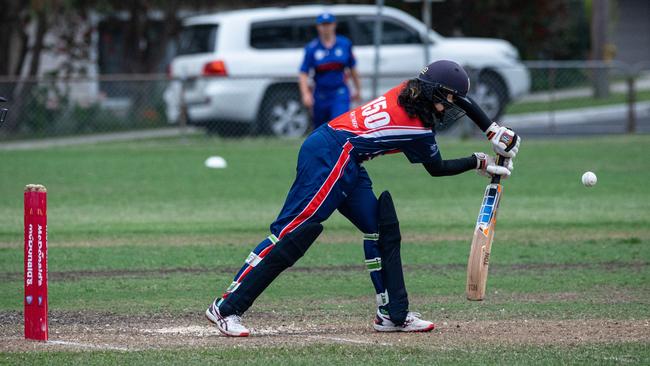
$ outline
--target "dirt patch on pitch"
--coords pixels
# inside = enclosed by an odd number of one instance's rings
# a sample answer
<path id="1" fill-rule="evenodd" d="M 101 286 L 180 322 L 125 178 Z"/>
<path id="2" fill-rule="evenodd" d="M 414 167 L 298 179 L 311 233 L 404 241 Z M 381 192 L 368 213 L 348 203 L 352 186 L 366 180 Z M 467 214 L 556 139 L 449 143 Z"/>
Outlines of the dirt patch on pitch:
<path id="1" fill-rule="evenodd" d="M 252 336 L 244 339 L 224 337 L 204 320 L 201 314 L 187 314 L 179 316 L 161 315 L 150 317 L 78 312 L 53 313 L 51 317 L 50 328 L 50 342 L 45 343 L 22 340 L 22 315 L 18 313 L 0 313 L 0 351 L 67 350 L 114 350 L 125 351 L 196 347 L 270 347 L 289 346 L 296 347 L 313 344 L 342 344 L 360 346 L 371 346 L 412 347 L 435 350 L 452 348 L 461 350 L 472 344 L 519 345 L 557 345 L 570 346 L 586 344 L 632 342 L 650 343 L 650 319 L 634 320 L 591 319 L 585 320 L 547 320 L 531 319 L 496 321 L 460 321 L 448 320 L 439 324 L 434 332 L 418 334 L 392 333 L 388 334 L 378 333 L 371 329 L 370 318 L 349 317 L 323 312 L 288 319 L 273 312 L 251 312 L 246 322 L 252 329 Z"/>

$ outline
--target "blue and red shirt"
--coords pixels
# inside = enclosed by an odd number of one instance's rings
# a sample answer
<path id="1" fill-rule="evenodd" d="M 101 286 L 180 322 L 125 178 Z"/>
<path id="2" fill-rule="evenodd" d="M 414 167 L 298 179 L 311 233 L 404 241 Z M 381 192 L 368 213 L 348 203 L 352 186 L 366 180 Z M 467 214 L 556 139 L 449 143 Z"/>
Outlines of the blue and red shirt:
<path id="1" fill-rule="evenodd" d="M 403 83 L 376 99 L 368 103 L 340 116 L 328 123 L 329 127 L 333 129 L 340 142 L 349 141 L 354 147 L 351 153 L 360 161 L 368 160 L 380 155 L 403 152 L 411 163 L 424 163 L 431 162 L 441 159 L 434 132 L 430 127 L 425 127 L 420 119 L 416 117 L 410 117 L 402 107 L 398 105 L 398 95 L 405 84 Z"/>
<path id="2" fill-rule="evenodd" d="M 314 81 L 316 86 L 316 90 L 330 90 L 345 86 L 345 68 L 352 68 L 357 64 L 352 52 L 352 42 L 346 37 L 337 35 L 334 45 L 330 48 L 326 48 L 321 42 L 319 38 L 312 40 L 305 48 L 305 55 L 299 71 L 309 73 L 313 68 L 314 72 Z"/>

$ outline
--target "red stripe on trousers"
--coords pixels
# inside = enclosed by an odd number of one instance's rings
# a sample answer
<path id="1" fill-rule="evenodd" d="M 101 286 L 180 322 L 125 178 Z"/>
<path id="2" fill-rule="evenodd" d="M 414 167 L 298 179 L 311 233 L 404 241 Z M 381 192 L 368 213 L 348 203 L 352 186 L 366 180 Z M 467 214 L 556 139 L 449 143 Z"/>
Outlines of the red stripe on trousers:
<path id="1" fill-rule="evenodd" d="M 353 146 L 350 142 L 346 142 L 343 147 L 343 149 L 335 165 L 323 184 L 300 214 L 299 214 L 282 230 L 278 236 L 279 239 L 296 228 L 310 218 L 315 213 L 325 200 L 338 180 L 341 176 L 350 158 L 349 152 L 352 150 Z"/>
<path id="2" fill-rule="evenodd" d="M 350 142 L 346 142 L 340 155 L 335 165 L 323 184 L 302 212 L 283 229 L 277 239 L 281 239 L 285 234 L 290 232 L 311 217 L 318 209 L 325 200 L 340 177 L 349 160 L 349 152 L 353 147 Z M 241 283 L 246 276 L 254 267 L 249 264 L 236 281 L 237 283 Z M 271 244 L 258 255 L 261 261 L 275 245 Z M 223 299 L 227 298 L 230 293 L 226 291 L 222 296 Z"/>

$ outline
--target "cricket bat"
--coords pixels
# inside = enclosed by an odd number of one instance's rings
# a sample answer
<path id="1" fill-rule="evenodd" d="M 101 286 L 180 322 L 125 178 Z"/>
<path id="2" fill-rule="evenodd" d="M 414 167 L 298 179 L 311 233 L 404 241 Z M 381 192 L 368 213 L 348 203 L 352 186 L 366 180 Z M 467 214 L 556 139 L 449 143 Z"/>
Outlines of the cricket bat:
<path id="1" fill-rule="evenodd" d="M 470 250 L 468 261 L 467 273 L 466 294 L 468 300 L 475 301 L 480 301 L 484 299 L 489 265 L 491 245 L 493 240 L 496 223 L 497 213 L 502 192 L 502 186 L 500 183 L 501 176 L 494 175 L 490 183 L 487 185 L 475 228 Z M 505 158 L 498 155 L 497 162 L 498 165 L 503 165 Z"/>

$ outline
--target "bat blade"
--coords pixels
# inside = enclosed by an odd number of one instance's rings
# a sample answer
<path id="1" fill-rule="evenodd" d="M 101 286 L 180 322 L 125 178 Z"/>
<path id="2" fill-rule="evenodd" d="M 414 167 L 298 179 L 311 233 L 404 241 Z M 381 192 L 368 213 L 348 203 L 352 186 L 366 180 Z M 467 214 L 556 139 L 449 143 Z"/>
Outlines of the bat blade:
<path id="1" fill-rule="evenodd" d="M 475 301 L 479 301 L 484 299 L 487 280 L 491 246 L 494 236 L 498 208 L 502 191 L 502 186 L 497 182 L 489 184 L 486 188 L 482 204 L 478 216 L 469 254 L 467 272 L 466 295 L 468 300 Z"/>

